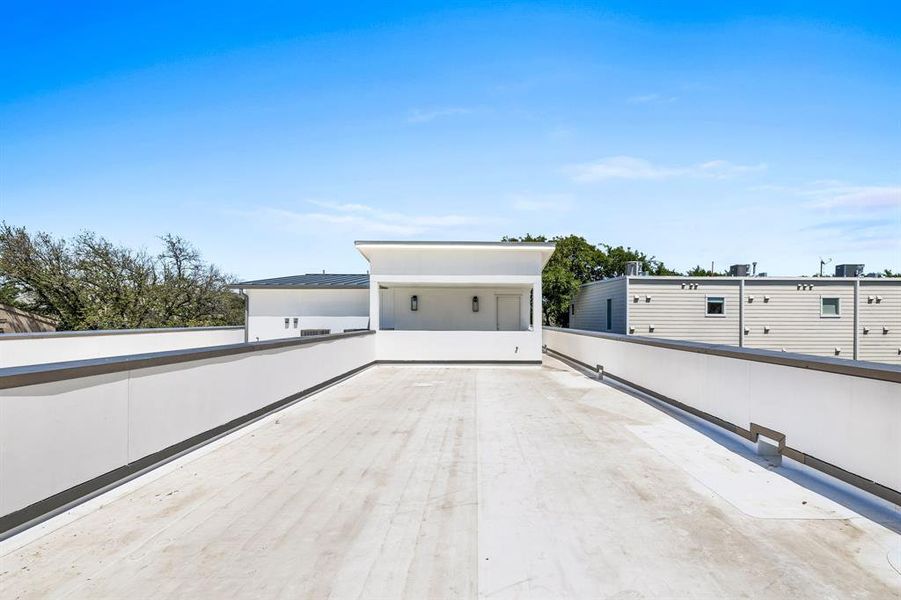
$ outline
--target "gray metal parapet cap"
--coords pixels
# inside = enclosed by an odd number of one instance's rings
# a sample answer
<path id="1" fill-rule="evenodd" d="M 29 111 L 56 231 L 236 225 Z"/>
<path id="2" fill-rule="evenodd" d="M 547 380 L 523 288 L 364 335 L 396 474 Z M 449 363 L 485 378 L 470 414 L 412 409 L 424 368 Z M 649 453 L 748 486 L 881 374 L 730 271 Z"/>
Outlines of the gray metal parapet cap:
<path id="1" fill-rule="evenodd" d="M 901 384 L 901 367 L 873 362 L 790 353 L 769 350 L 742 348 L 733 346 L 676 340 L 652 338 L 639 336 L 544 326 L 545 330 L 606 339 L 615 341 L 725 357 L 813 370 L 892 382 Z"/>
<path id="2" fill-rule="evenodd" d="M 0 369 L 0 389 L 6 389 L 64 380 L 202 360 L 262 351 L 268 351 L 334 341 L 346 338 L 375 334 L 370 330 L 363 331 L 235 344 L 120 356 L 12 367 Z"/>
<path id="3" fill-rule="evenodd" d="M 166 333 L 177 332 L 217 331 L 222 330 L 240 330 L 245 328 L 241 325 L 236 326 L 219 326 L 151 328 L 131 329 L 88 330 L 18 333 L 0 334 L 0 341 L 16 339 L 59 338 L 72 337 L 81 337 L 138 334 Z"/>

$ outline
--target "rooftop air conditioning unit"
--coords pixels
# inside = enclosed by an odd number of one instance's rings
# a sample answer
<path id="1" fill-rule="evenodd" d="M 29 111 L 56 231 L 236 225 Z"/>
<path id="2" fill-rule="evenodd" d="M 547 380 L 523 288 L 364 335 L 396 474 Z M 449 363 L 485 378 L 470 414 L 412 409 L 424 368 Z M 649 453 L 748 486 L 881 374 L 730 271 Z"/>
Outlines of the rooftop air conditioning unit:
<path id="1" fill-rule="evenodd" d="M 625 275 L 630 276 L 637 276 L 641 275 L 641 265 L 640 261 L 627 261 L 625 264 Z"/>
<path id="2" fill-rule="evenodd" d="M 736 264 L 730 266 L 729 271 L 729 276 L 742 277 L 747 277 L 750 272 L 750 264 Z"/>
<path id="3" fill-rule="evenodd" d="M 842 264 L 840 265 L 836 265 L 835 272 L 835 277 L 858 277 L 862 275 L 864 271 L 864 264 Z"/>

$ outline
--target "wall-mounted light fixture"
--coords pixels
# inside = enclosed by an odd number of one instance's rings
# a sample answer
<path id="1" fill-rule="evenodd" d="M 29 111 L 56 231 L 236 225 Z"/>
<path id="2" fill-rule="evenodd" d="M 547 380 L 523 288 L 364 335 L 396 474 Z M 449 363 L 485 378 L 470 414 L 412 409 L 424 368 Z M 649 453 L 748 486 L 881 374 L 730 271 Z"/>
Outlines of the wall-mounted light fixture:
<path id="1" fill-rule="evenodd" d="M 472 312 L 479 312 L 479 297 L 477 296 L 473 296 L 472 299 Z"/>
<path id="2" fill-rule="evenodd" d="M 410 301 L 410 307 L 411 311 L 417 311 L 418 309 L 418 296 L 416 295 L 412 295 Z"/>

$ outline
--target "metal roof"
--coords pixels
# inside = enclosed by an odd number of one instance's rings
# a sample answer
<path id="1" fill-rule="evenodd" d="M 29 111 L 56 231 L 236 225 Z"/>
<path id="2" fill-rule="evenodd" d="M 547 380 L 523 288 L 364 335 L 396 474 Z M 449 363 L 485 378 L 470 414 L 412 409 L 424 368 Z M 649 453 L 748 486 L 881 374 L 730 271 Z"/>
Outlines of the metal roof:
<path id="1" fill-rule="evenodd" d="M 248 288 L 256 287 L 281 288 L 337 289 L 360 288 L 369 288 L 369 274 L 347 274 L 315 273 L 299 275 L 253 280 L 236 283 L 233 287 L 237 288 L 241 287 Z"/>

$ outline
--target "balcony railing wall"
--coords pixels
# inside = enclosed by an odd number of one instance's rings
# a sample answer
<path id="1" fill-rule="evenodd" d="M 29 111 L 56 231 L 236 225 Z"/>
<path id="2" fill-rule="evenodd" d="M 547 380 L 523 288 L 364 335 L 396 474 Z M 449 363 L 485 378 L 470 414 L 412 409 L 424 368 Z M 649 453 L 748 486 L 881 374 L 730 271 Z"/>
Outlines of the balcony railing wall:
<path id="1" fill-rule="evenodd" d="M 680 341 L 655 339 L 568 329 L 544 328 L 543 341 L 548 351 L 578 362 L 591 370 L 602 370 L 604 374 L 685 409 L 754 441 L 759 434 L 778 442 L 783 454 L 901 504 L 901 451 L 901 368 L 896 366 Z"/>
<path id="2" fill-rule="evenodd" d="M 201 443 L 373 363 L 375 359 L 374 335 L 369 331 L 324 336 L 197 349 L 0 370 L 0 533 L 75 499 Z"/>
<path id="3" fill-rule="evenodd" d="M 117 356 L 242 343 L 244 339 L 244 327 L 210 327 L 87 331 L 67 332 L 54 332 L 0 335 L 0 368 Z"/>

